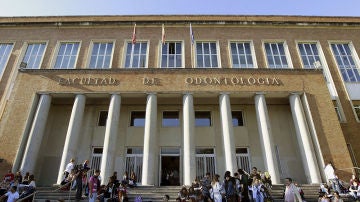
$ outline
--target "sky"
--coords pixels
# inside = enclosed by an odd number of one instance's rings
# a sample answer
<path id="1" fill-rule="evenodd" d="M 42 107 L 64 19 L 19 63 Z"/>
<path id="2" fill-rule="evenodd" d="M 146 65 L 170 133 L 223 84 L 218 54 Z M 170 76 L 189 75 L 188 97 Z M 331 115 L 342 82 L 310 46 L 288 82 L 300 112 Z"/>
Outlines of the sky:
<path id="1" fill-rule="evenodd" d="M 0 0 L 0 16 L 63 16 L 86 15 L 196 15 L 200 14 L 229 15 L 291 15 L 314 16 L 360 16 L 360 0 L 62 0 L 58 1 L 50 0 Z"/>

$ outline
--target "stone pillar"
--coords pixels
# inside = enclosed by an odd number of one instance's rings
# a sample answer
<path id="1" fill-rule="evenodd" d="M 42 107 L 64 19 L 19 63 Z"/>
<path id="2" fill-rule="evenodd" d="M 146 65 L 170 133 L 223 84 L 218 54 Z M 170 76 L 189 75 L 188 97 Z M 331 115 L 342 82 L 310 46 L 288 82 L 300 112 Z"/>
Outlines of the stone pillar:
<path id="1" fill-rule="evenodd" d="M 103 149 L 103 153 L 101 163 L 101 174 L 102 184 L 108 184 L 109 180 L 109 177 L 113 175 L 114 169 L 114 164 L 116 149 L 117 138 L 119 121 L 120 114 L 121 96 L 118 94 L 112 94 L 109 107 L 107 120 L 106 125 L 104 141 Z"/>
<path id="2" fill-rule="evenodd" d="M 298 142 L 302 159 L 302 162 L 304 166 L 305 174 L 309 183 L 321 183 L 321 178 L 318 165 L 316 158 L 315 153 L 309 131 L 306 121 L 303 108 L 299 94 L 295 93 L 290 95 L 290 102 L 291 110 L 294 122 L 295 129 Z"/>
<path id="3" fill-rule="evenodd" d="M 26 146 L 22 161 L 20 168 L 21 172 L 27 172 L 34 173 L 38 155 L 46 126 L 48 115 L 50 109 L 51 103 L 51 96 L 48 94 L 42 94 L 40 97 L 36 112 L 33 121 Z"/>
<path id="4" fill-rule="evenodd" d="M 86 97 L 82 94 L 77 94 L 74 102 L 70 118 L 67 132 L 63 151 L 57 179 L 57 184 L 60 184 L 63 178 L 63 173 L 67 164 L 70 160 L 71 158 L 75 158 L 77 152 L 78 140 L 80 133 L 85 106 Z"/>
<path id="5" fill-rule="evenodd" d="M 155 160 L 157 156 L 157 134 L 157 94 L 150 94 L 147 96 L 146 113 L 145 119 L 144 136 L 144 146 L 142 174 L 142 185 L 155 185 L 155 165 L 156 161 Z"/>
<path id="6" fill-rule="evenodd" d="M 237 169 L 235 150 L 235 145 L 232 118 L 230 100 L 229 95 L 224 93 L 219 96 L 220 117 L 222 130 L 222 135 L 223 143 L 225 158 L 225 169 L 233 174 Z"/>
<path id="7" fill-rule="evenodd" d="M 183 184 L 188 186 L 192 184 L 193 179 L 194 179 L 196 174 L 195 155 L 195 142 L 194 133 L 195 127 L 194 122 L 195 124 L 195 118 L 193 102 L 193 98 L 192 94 L 185 94 L 183 97 L 183 142 L 182 146 L 183 152 Z"/>
<path id="8" fill-rule="evenodd" d="M 255 96 L 255 107 L 258 126 L 258 129 L 260 137 L 260 142 L 263 156 L 264 160 L 265 168 L 269 173 L 271 176 L 273 185 L 274 184 L 279 184 L 280 182 L 280 178 L 278 164 L 276 160 L 276 157 L 274 156 L 275 152 L 274 146 L 272 138 L 271 129 L 268 113 L 265 97 L 266 96 L 262 93 L 257 93 Z"/>

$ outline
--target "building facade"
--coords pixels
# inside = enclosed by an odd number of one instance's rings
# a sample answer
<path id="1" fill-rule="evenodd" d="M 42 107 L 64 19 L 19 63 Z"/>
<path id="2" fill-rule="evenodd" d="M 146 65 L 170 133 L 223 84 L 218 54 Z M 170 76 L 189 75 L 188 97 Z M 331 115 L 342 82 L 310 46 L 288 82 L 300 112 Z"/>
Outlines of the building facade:
<path id="1" fill-rule="evenodd" d="M 142 185 L 188 185 L 197 177 L 202 177 L 206 172 L 223 174 L 227 170 L 234 172 L 240 167 L 249 172 L 253 165 L 270 173 L 275 184 L 281 183 L 284 178 L 291 177 L 302 183 L 319 183 L 325 181 L 323 166 L 332 160 L 339 176 L 347 178 L 354 170 L 360 157 L 358 138 L 360 127 L 360 62 L 357 54 L 360 46 L 360 18 L 352 17 L 255 16 L 80 16 L 76 17 L 30 17 L 0 18 L 0 144 L 0 170 L 3 175 L 8 170 L 34 173 L 40 185 L 47 186 L 61 181 L 66 164 L 74 157 L 78 165 L 88 158 L 92 168 L 100 168 L 104 184 L 114 171 L 121 173 L 134 171 Z"/>

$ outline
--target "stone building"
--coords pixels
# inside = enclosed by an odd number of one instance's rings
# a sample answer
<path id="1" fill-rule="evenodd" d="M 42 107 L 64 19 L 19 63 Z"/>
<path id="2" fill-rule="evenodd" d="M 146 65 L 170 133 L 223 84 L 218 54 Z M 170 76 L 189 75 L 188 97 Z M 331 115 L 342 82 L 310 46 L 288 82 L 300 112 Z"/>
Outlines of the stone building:
<path id="1" fill-rule="evenodd" d="M 280 183 L 286 177 L 291 177 L 302 183 L 318 183 L 324 181 L 323 166 L 331 160 L 337 169 L 337 174 L 346 179 L 358 164 L 360 153 L 358 139 L 360 128 L 360 61 L 357 53 L 360 47 L 360 17 L 252 16 L 196 16 L 74 16 L 52 17 L 0 17 L 0 160 L 0 175 L 10 170 L 35 173 L 39 185 L 45 186 L 60 182 L 66 164 L 74 157 L 78 165 L 88 158 L 92 168 L 100 168 L 104 184 L 115 170 L 121 175 L 126 171 L 134 171 L 142 185 L 188 185 L 197 177 L 202 177 L 206 172 L 223 174 L 226 170 L 233 172 L 240 168 L 249 172 L 253 165 L 262 171 L 269 171 L 275 184 Z"/>

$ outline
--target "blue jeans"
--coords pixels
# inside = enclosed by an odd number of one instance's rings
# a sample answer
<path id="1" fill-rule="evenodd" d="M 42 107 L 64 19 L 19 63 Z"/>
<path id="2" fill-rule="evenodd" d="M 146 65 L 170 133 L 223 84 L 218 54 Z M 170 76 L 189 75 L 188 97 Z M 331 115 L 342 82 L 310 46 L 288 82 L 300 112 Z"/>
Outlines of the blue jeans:
<path id="1" fill-rule="evenodd" d="M 339 180 L 335 178 L 336 179 L 329 179 L 330 183 L 331 181 L 333 191 L 338 191 L 338 193 L 342 193 L 341 192 L 339 184 Z"/>
<path id="2" fill-rule="evenodd" d="M 92 193 L 92 198 L 91 196 L 90 198 L 91 194 L 89 194 L 89 202 L 95 202 L 97 198 L 97 193 L 95 192 L 96 193 Z"/>

